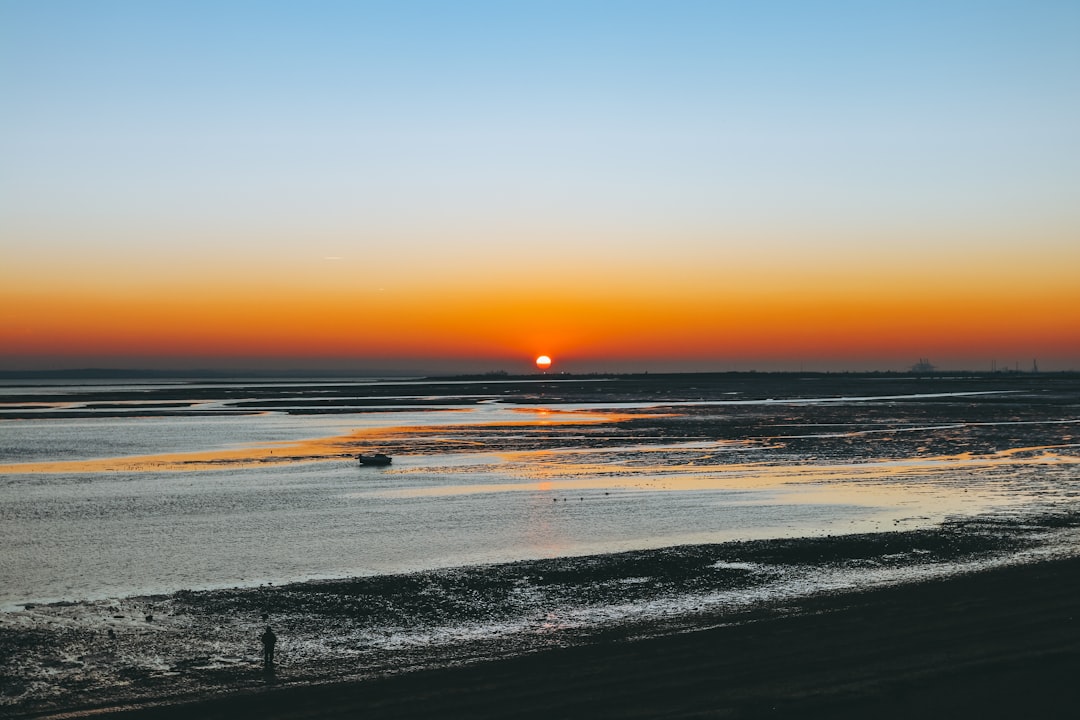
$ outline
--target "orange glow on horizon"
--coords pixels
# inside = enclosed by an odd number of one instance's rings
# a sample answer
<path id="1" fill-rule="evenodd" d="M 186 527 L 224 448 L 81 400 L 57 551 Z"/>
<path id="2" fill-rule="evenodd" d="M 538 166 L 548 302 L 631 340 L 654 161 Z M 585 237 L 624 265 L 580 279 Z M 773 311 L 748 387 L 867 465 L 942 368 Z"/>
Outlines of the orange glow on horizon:
<path id="1" fill-rule="evenodd" d="M 531 284 L 464 282 L 452 287 L 445 282 L 382 287 L 364 282 L 322 284 L 300 278 L 268 290 L 265 279 L 246 277 L 227 282 L 216 276 L 200 287 L 192 281 L 142 277 L 126 280 L 79 277 L 51 284 L 47 291 L 12 273 L 0 290 L 0 306 L 19 309 L 0 314 L 0 343 L 6 356 L 271 357 L 318 358 L 530 358 L 538 346 L 568 362 L 622 359 L 817 358 L 992 356 L 1080 358 L 1080 291 L 1062 262 L 1053 268 L 1013 272 L 1009 284 L 988 282 L 981 269 L 946 280 L 944 270 L 876 277 L 868 273 L 776 273 L 766 284 L 759 275 L 689 273 L 682 283 L 650 284 L 645 277 L 553 283 L 539 296 Z"/>

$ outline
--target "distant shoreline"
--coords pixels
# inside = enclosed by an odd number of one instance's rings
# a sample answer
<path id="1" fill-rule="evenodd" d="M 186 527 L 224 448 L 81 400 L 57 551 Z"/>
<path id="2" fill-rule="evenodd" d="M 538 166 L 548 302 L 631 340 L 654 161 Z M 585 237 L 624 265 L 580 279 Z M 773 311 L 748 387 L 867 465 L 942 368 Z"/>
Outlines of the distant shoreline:
<path id="1" fill-rule="evenodd" d="M 603 378 L 651 379 L 699 377 L 708 378 L 795 378 L 820 377 L 837 379 L 852 378 L 954 379 L 959 378 L 1001 379 L 1068 378 L 1080 377 L 1080 370 L 1062 370 L 1033 372 L 1022 370 L 977 371 L 973 370 L 937 370 L 930 372 L 883 370 L 837 371 L 777 371 L 763 370 L 660 372 L 606 372 L 574 373 L 553 371 L 549 373 L 508 373 L 504 372 L 436 374 L 385 369 L 365 371 L 303 369 L 270 371 L 260 370 L 99 368 L 74 368 L 45 370 L 0 370 L 0 380 L 155 380 L 290 381 L 309 379 L 326 380 L 401 380 L 405 378 L 430 381 L 495 380 L 545 380 Z"/>

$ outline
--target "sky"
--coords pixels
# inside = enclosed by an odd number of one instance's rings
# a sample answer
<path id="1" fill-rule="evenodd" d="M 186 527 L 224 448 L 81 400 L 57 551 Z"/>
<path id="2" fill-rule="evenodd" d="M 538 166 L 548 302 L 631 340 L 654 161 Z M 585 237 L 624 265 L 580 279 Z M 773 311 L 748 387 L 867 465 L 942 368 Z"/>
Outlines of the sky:
<path id="1" fill-rule="evenodd" d="M 877 2 L 627 0 L 307 2 L 0 0 L 0 370 L 86 367 L 344 369 L 366 372 L 527 372 L 539 354 L 552 356 L 552 371 L 903 370 L 925 357 L 942 369 L 1080 369 L 1080 4 L 1071 0 Z"/>

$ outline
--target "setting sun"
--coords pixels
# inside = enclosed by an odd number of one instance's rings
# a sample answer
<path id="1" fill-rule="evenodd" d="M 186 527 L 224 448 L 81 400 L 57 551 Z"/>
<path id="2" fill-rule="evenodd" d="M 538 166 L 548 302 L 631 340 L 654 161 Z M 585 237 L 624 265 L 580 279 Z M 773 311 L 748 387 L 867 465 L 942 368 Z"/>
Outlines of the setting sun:
<path id="1" fill-rule="evenodd" d="M 537 367 L 542 370 L 547 370 L 551 366 L 552 362 L 551 358 L 545 355 L 540 355 L 542 356 L 537 357 L 535 362 Z"/>

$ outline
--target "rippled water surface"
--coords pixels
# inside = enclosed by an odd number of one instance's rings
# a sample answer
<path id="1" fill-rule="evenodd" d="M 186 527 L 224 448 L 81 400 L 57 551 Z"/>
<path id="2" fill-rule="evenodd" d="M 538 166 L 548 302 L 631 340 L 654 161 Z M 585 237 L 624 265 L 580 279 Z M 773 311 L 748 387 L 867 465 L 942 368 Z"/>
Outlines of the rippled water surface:
<path id="1" fill-rule="evenodd" d="M 167 384 L 11 387 L 0 407 L 0 604 L 109 597 L 141 593 L 389 573 L 524 559 L 581 555 L 686 544 L 933 527 L 949 517 L 1070 510 L 1080 494 L 1077 381 L 1069 380 L 844 381 L 827 383 L 716 377 L 709 379 L 472 381 Z M 395 455 L 389 468 L 360 467 L 351 456 L 376 449 Z"/>

